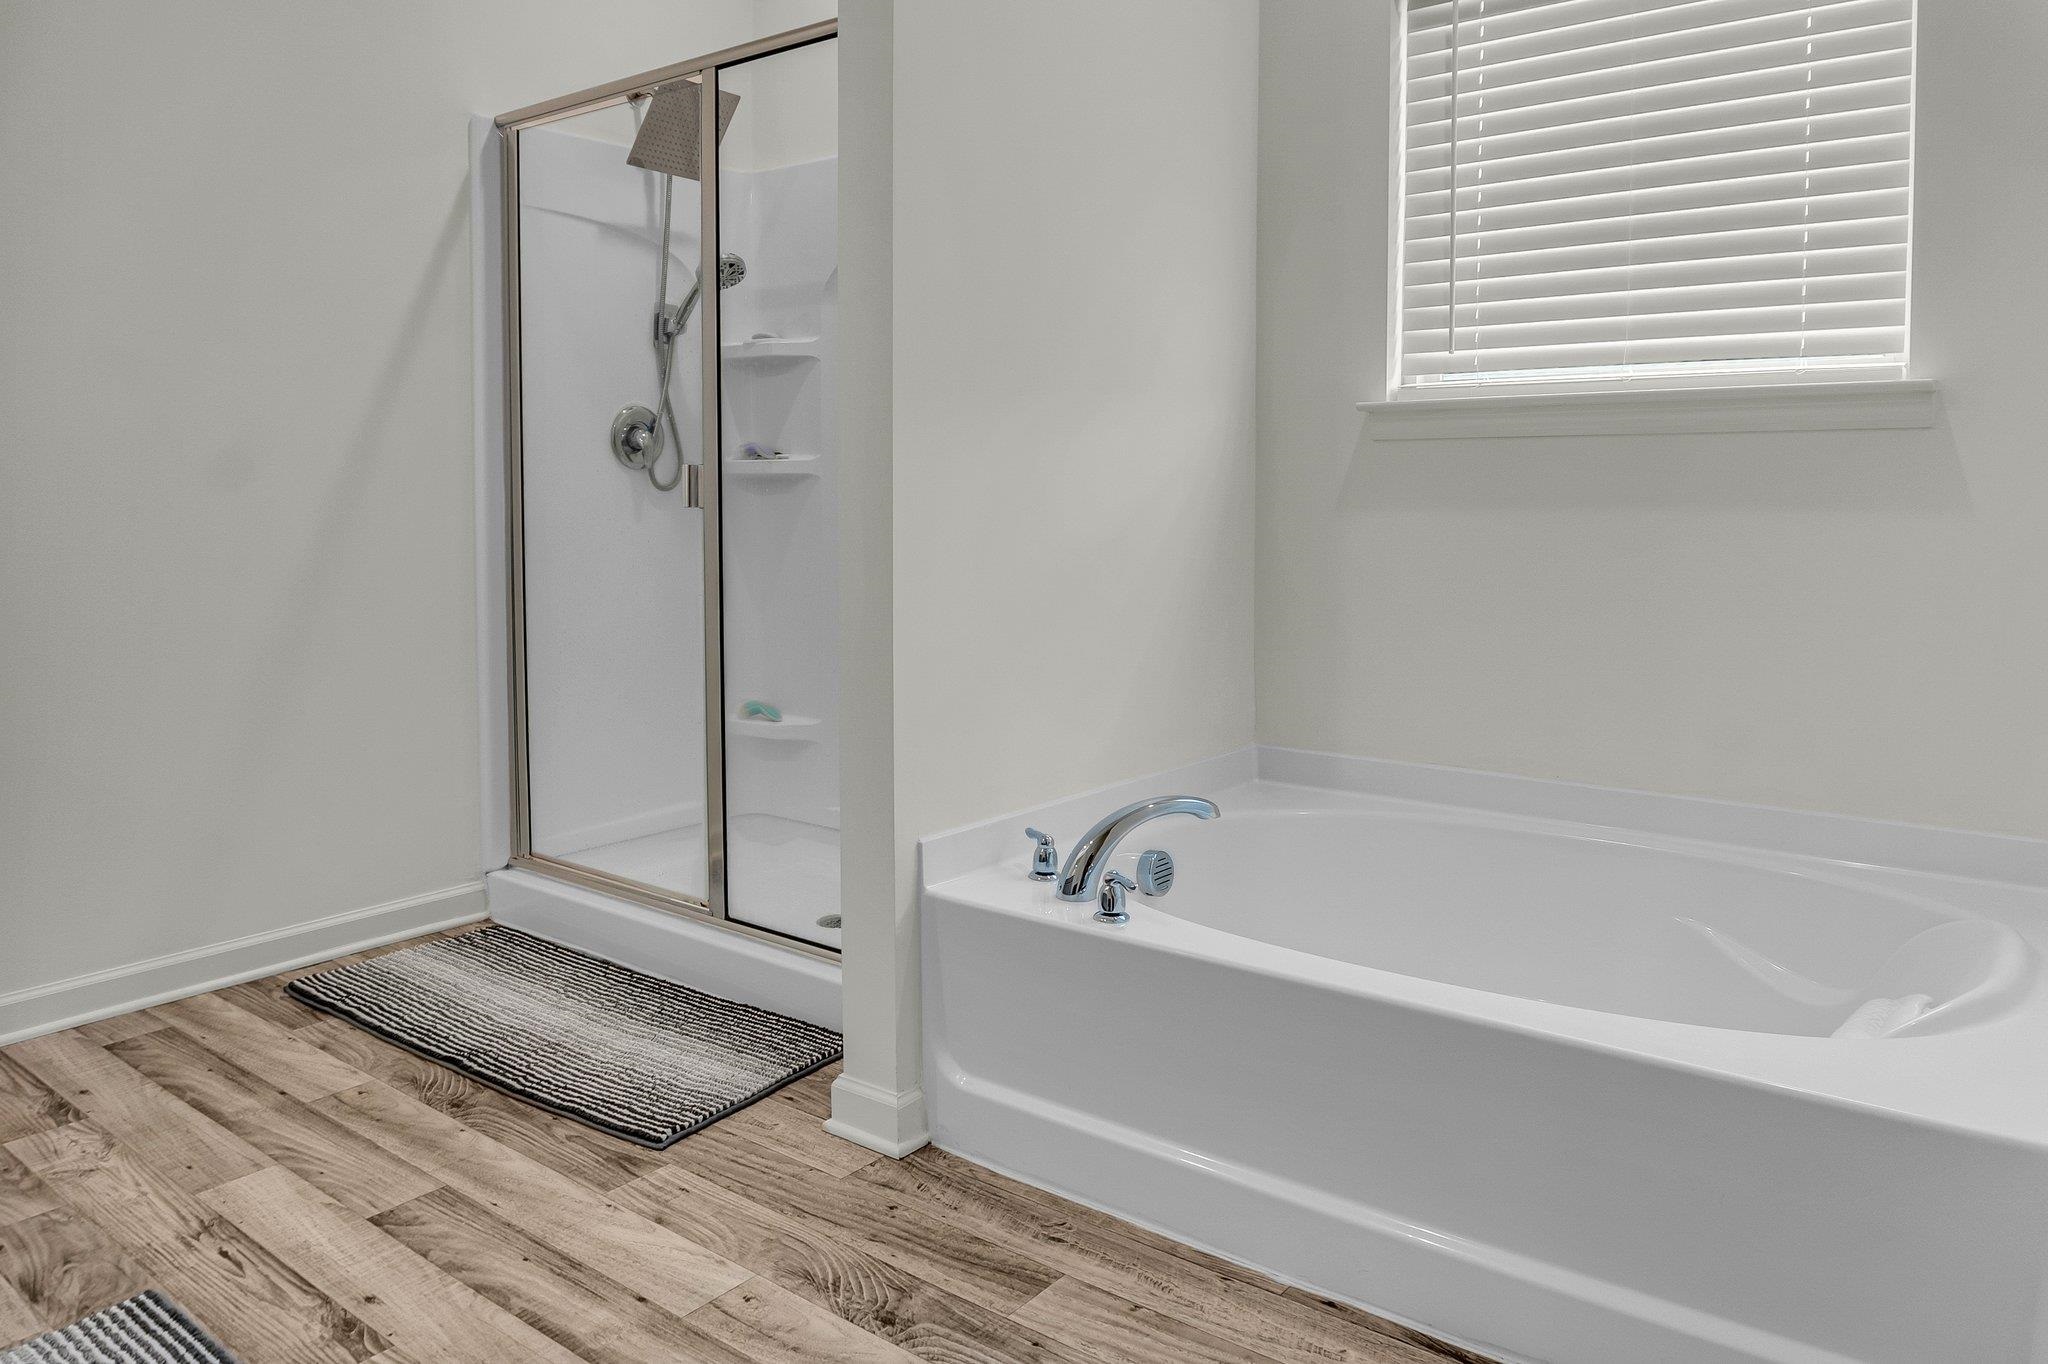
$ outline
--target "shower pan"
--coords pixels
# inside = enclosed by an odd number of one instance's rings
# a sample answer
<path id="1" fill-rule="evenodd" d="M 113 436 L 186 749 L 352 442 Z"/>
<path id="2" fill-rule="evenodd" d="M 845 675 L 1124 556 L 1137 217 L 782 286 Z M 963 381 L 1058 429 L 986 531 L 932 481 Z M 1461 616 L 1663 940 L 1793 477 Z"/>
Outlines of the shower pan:
<path id="1" fill-rule="evenodd" d="M 496 120 L 502 154 L 510 867 L 822 956 L 838 949 L 837 494 L 832 425 L 836 283 L 836 26 L 830 21 L 509 113 Z"/>

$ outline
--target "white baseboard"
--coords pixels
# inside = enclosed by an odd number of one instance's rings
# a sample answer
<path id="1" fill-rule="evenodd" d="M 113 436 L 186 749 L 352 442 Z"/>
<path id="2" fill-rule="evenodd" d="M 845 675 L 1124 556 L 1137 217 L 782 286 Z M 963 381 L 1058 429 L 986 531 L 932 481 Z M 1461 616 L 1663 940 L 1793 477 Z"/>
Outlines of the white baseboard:
<path id="1" fill-rule="evenodd" d="M 928 1145 L 930 1138 L 922 1090 L 898 1094 L 842 1073 L 832 1084 L 832 1115 L 824 1125 L 827 1132 L 897 1159 Z"/>
<path id="2" fill-rule="evenodd" d="M 60 1030 L 483 918 L 486 912 L 484 883 L 474 881 L 301 924 L 235 939 L 0 995 L 0 1045 Z"/>

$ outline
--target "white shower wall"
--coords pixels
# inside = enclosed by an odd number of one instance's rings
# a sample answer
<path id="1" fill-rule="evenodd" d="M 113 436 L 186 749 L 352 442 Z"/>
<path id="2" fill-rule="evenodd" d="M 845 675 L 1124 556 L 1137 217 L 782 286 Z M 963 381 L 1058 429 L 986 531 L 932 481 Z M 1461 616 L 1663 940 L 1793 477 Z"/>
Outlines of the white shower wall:
<path id="1" fill-rule="evenodd" d="M 737 460 L 747 442 L 783 452 L 801 465 L 797 472 L 725 466 L 725 647 L 728 708 L 736 712 L 749 699 L 764 700 L 789 716 L 820 722 L 800 731 L 737 727 L 727 751 L 728 802 L 732 815 L 767 814 L 838 828 L 837 664 L 838 634 L 837 460 L 833 456 L 833 343 L 836 315 L 836 158 L 826 158 L 797 165 L 725 176 L 721 245 L 748 260 L 747 281 L 724 294 L 723 420 L 728 460 Z M 750 337 L 785 338 L 811 354 L 773 358 L 745 358 Z"/>
<path id="2" fill-rule="evenodd" d="M 626 403 L 654 404 L 656 375 L 649 338 L 658 232 L 658 179 L 624 165 L 626 124 L 590 136 L 577 125 L 531 130 L 522 137 L 526 586 L 530 795 L 535 851 L 701 897 L 705 891 L 701 514 L 614 461 L 605 441 L 613 415 Z M 817 921 L 838 910 L 837 471 L 832 444 L 837 160 L 831 158 L 723 173 L 721 247 L 746 259 L 745 280 L 721 294 L 724 361 L 724 631 L 729 903 L 733 917 L 836 946 L 837 933 Z M 686 451 L 700 457 L 701 333 L 695 319 L 677 354 L 671 394 Z M 670 298 L 681 299 L 699 263 L 697 185 L 676 182 Z M 737 718 L 747 700 L 763 700 L 786 716 L 781 725 Z M 784 465 L 741 460 L 746 443 L 792 456 Z"/>
<path id="3" fill-rule="evenodd" d="M 606 444 L 612 417 L 625 404 L 654 404 L 657 374 L 650 339 L 659 233 L 658 178 L 625 165 L 625 145 L 545 126 L 522 136 L 523 479 L 531 820 L 536 851 L 558 856 L 704 822 L 701 519 L 679 491 L 657 492 L 644 475 L 618 465 Z M 670 293 L 679 297 L 698 264 L 698 197 L 693 182 L 676 183 Z M 698 339 L 694 327 L 678 348 L 671 400 L 688 449 L 701 431 Z M 702 895 L 703 885 L 675 887 Z"/>

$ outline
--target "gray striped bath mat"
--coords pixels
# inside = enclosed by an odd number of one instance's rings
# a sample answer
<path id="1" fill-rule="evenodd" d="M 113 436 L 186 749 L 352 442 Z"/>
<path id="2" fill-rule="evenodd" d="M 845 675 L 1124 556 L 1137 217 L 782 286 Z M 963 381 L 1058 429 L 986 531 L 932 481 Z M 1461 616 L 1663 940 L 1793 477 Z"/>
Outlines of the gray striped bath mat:
<path id="1" fill-rule="evenodd" d="M 286 988 L 292 996 L 514 1096 L 633 1142 L 659 1149 L 839 1058 L 842 1038 L 830 1030 L 643 974 L 500 925 L 492 926 L 295 979 Z"/>
<path id="2" fill-rule="evenodd" d="M 0 1351 L 0 1364 L 236 1364 L 235 1357 L 166 1295 L 152 1289 L 85 1317 L 70 1325 Z"/>

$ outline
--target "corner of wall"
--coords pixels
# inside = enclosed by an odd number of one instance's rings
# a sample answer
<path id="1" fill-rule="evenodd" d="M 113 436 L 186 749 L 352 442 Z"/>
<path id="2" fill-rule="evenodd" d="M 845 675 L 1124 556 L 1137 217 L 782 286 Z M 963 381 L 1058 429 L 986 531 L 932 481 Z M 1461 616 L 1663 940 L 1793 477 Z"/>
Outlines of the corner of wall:
<path id="1" fill-rule="evenodd" d="M 843 346 L 839 444 L 845 475 L 841 506 L 841 627 L 842 983 L 847 1049 L 843 1072 L 834 1085 L 832 1131 L 888 1154 L 905 1154 L 923 1141 L 896 1150 L 922 1130 L 914 868 L 901 847 L 897 815 L 895 699 L 893 422 L 894 24 L 894 0 L 844 0 L 840 20 L 839 301 Z"/>

